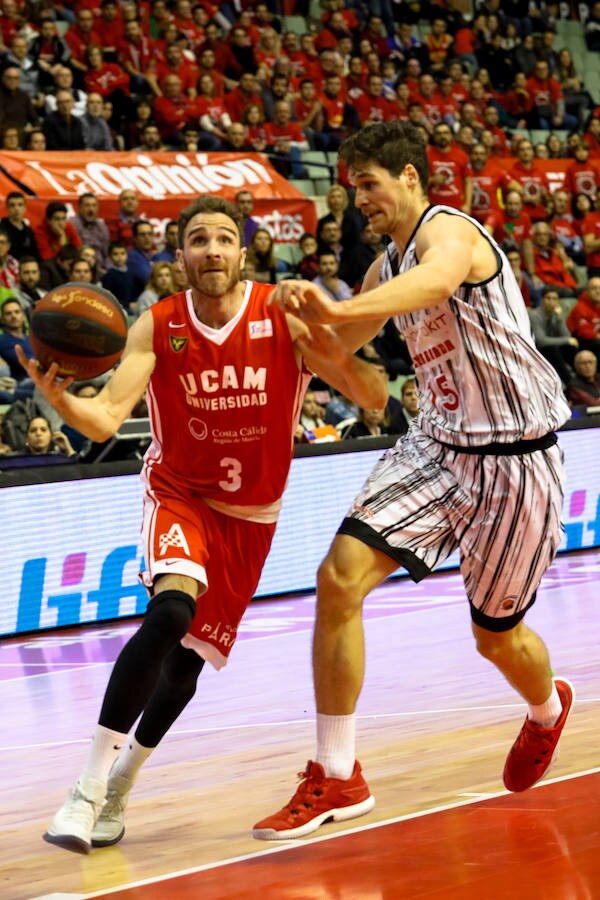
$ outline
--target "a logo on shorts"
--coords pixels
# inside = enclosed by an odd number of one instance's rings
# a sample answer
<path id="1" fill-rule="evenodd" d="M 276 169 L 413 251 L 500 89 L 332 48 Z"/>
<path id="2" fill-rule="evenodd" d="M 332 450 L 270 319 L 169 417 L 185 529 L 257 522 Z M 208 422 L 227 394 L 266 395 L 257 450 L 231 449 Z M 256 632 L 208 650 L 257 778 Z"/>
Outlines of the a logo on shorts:
<path id="1" fill-rule="evenodd" d="M 189 339 L 186 337 L 178 337 L 173 335 L 169 335 L 169 339 L 170 345 L 173 351 L 177 353 L 181 351 Z"/>
<path id="2" fill-rule="evenodd" d="M 160 556 L 165 555 L 169 549 L 174 548 L 183 549 L 186 555 L 190 556 L 189 546 L 182 529 L 179 523 L 173 523 L 168 532 L 161 534 L 159 538 Z"/>

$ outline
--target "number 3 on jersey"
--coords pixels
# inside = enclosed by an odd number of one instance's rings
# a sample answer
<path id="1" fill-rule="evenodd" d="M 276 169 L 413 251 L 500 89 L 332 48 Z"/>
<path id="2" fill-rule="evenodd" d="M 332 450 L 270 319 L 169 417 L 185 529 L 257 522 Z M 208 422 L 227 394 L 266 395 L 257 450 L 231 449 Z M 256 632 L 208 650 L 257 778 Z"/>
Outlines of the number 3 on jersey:
<path id="1" fill-rule="evenodd" d="M 240 489 L 241 485 L 241 474 L 242 468 L 241 463 L 236 458 L 226 457 L 220 461 L 220 466 L 226 470 L 226 477 L 218 482 L 219 487 L 224 490 L 230 492 L 234 492 Z"/>
<path id="2" fill-rule="evenodd" d="M 431 388 L 433 406 L 437 409 L 438 405 L 438 398 L 441 402 L 441 406 L 449 411 L 455 411 L 459 406 L 459 396 L 455 389 L 448 383 L 446 374 L 441 374 L 434 379 L 434 383 Z"/>

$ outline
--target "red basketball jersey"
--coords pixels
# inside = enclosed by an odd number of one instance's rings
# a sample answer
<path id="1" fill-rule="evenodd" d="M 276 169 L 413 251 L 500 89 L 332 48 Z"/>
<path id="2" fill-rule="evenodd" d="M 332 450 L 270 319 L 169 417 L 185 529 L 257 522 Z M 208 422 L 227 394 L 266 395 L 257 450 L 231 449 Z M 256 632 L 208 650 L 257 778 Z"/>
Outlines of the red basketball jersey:
<path id="1" fill-rule="evenodd" d="M 285 487 L 293 450 L 293 434 L 299 418 L 303 394 L 310 376 L 304 368 L 300 370 L 284 313 L 274 304 L 266 304 L 273 286 L 247 282 L 243 303 L 236 316 L 220 329 L 213 329 L 200 322 L 194 310 L 190 291 L 177 293 L 152 306 L 156 364 L 149 383 L 148 405 L 154 439 L 145 456 L 144 477 L 149 490 L 163 486 L 231 506 L 266 506 L 279 500 Z"/>

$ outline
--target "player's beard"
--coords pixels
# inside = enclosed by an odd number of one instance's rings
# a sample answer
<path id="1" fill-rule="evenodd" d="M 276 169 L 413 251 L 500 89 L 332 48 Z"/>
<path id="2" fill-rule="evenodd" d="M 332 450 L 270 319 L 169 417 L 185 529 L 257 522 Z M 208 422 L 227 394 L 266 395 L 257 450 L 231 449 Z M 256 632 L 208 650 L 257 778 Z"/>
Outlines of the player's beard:
<path id="1" fill-rule="evenodd" d="M 241 272 L 239 264 L 235 269 L 228 273 L 224 270 L 219 271 L 206 272 L 200 274 L 186 270 L 191 287 L 208 297 L 217 298 L 221 297 L 227 294 L 239 283 Z"/>

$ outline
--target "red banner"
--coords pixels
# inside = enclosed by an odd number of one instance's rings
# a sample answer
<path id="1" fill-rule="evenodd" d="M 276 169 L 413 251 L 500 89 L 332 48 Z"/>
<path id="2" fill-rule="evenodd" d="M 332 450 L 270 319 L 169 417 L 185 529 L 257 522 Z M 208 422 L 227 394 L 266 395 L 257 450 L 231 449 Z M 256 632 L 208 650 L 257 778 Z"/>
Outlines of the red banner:
<path id="1" fill-rule="evenodd" d="M 84 192 L 92 192 L 100 199 L 100 216 L 110 217 L 116 214 L 119 193 L 125 189 L 135 189 L 140 199 L 138 215 L 151 221 L 161 237 L 165 222 L 176 218 L 182 208 L 201 195 L 218 195 L 232 201 L 239 190 L 249 190 L 255 199 L 253 217 L 268 229 L 276 242 L 296 242 L 305 230 L 314 233 L 317 219 L 314 204 L 275 170 L 266 157 L 260 154 L 159 152 L 155 153 L 120 152 L 102 153 L 84 152 L 70 153 L 46 151 L 42 154 L 25 152 L 0 152 L 0 166 L 16 183 L 12 183 L 0 173 L 0 189 L 5 193 L 22 185 L 35 194 L 27 200 L 27 215 L 34 226 L 42 219 L 46 204 L 51 200 L 61 200 L 75 214 L 77 197 Z"/>

